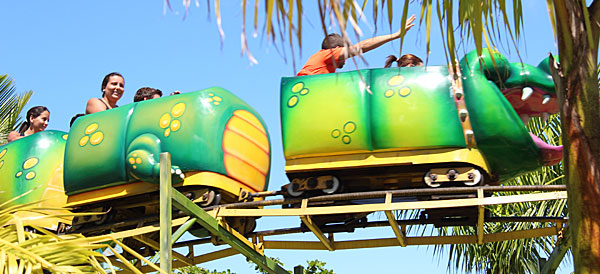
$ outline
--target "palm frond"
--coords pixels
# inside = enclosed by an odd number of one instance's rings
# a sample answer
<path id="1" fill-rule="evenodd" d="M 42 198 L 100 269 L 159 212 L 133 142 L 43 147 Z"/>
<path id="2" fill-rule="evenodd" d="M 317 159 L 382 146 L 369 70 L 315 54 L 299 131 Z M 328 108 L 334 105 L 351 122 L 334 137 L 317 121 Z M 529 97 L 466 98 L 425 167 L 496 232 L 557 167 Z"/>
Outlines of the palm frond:
<path id="1" fill-rule="evenodd" d="M 20 114 L 22 110 L 32 96 L 33 91 L 28 91 L 21 94 L 16 94 L 16 90 L 14 86 L 13 81 L 8 75 L 0 75 L 0 145 L 5 144 L 7 140 L 8 133 L 13 130 L 18 126 L 21 119 Z"/>
<path id="2" fill-rule="evenodd" d="M 432 13 L 437 13 L 438 25 L 442 31 L 443 43 L 448 63 L 456 63 L 456 56 L 462 55 L 459 50 L 466 52 L 469 43 L 455 41 L 471 40 L 480 55 L 485 45 L 488 49 L 504 39 L 514 45 L 514 49 L 518 52 L 516 44 L 520 37 L 523 26 L 522 5 L 521 0 L 507 1 L 503 0 L 462 1 L 440 0 L 424 0 L 420 2 L 421 7 L 419 25 L 425 21 L 426 27 L 426 53 L 428 59 L 431 46 Z M 263 21 L 263 33 L 266 39 L 276 44 L 278 35 L 282 46 L 287 43 L 295 64 L 295 52 L 301 52 L 303 43 L 302 28 L 304 17 L 304 4 L 313 2 L 303 2 L 299 0 L 255 0 L 253 12 L 251 13 L 255 34 L 259 29 L 259 16 Z M 362 5 L 356 0 L 318 0 L 317 4 L 324 35 L 332 30 L 341 34 L 347 41 L 351 36 L 358 41 L 363 33 L 358 23 L 358 14 L 363 21 L 366 16 L 364 12 L 368 1 L 363 1 Z M 388 25 L 394 30 L 393 23 L 394 16 L 401 15 L 400 26 L 404 26 L 411 1 L 375 0 L 372 4 L 371 14 L 375 32 L 377 32 L 379 18 L 387 18 L 381 22 Z M 251 53 L 247 43 L 246 26 L 246 0 L 241 0 L 242 10 L 241 51 L 248 56 L 251 63 L 257 62 Z M 218 29 L 223 42 L 224 33 L 221 26 L 221 16 L 220 1 L 215 1 L 215 12 Z M 401 55 L 404 38 L 404 33 L 402 33 L 399 46 Z M 191 1 L 184 1 L 183 5 L 187 13 Z M 264 13 L 260 14 L 258 8 L 261 3 L 264 7 Z M 505 25 L 504 32 L 500 31 L 499 25 Z M 165 0 L 166 6 L 170 6 L 170 0 Z M 402 7 L 400 14 L 395 7 Z M 211 0 L 207 0 L 208 7 Z M 293 50 L 297 46 L 299 51 Z"/>
<path id="3" fill-rule="evenodd" d="M 40 273 L 47 271 L 54 273 L 108 273 L 114 273 L 115 270 L 107 257 L 98 252 L 109 247 L 105 244 L 91 244 L 83 235 L 71 234 L 59 236 L 41 227 L 29 223 L 27 218 L 20 217 L 23 213 L 32 212 L 44 214 L 45 218 L 58 217 L 51 214 L 57 210 L 37 207 L 38 202 L 17 205 L 11 204 L 0 205 L 0 273 L 14 274 L 19 273 Z"/>

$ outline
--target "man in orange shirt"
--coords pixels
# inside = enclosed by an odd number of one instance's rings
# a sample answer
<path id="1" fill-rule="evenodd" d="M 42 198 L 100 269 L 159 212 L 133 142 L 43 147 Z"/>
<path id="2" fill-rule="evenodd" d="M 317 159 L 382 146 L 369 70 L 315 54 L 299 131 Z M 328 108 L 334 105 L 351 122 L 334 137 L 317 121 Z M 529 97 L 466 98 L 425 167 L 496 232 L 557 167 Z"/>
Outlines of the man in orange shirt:
<path id="1" fill-rule="evenodd" d="M 312 75 L 316 74 L 333 73 L 338 68 L 342 68 L 346 59 L 369 51 L 378 47 L 390 41 L 400 38 L 401 30 L 400 30 L 395 33 L 387 35 L 378 36 L 364 40 L 352 46 L 345 46 L 343 38 L 338 34 L 330 34 L 325 37 L 322 43 L 322 49 L 310 57 L 302 69 L 298 72 L 297 76 Z M 415 17 L 413 14 L 406 22 L 405 30 L 408 31 L 414 24 Z"/>

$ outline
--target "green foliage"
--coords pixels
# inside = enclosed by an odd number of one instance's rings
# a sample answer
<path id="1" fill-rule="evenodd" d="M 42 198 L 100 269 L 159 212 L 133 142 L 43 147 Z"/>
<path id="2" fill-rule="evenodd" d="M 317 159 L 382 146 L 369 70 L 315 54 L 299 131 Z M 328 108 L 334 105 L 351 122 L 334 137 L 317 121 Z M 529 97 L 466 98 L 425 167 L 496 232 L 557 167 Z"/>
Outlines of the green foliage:
<path id="1" fill-rule="evenodd" d="M 196 266 L 187 266 L 178 269 L 173 273 L 180 274 L 236 274 L 228 269 L 225 271 L 219 271 L 215 270 L 211 271 L 202 267 Z"/>
<path id="2" fill-rule="evenodd" d="M 250 264 L 254 266 L 254 270 L 258 273 L 265 274 L 270 274 L 265 270 L 263 269 L 258 265 L 251 261 L 248 261 Z M 278 258 L 274 257 L 268 257 L 272 260 L 279 265 L 282 266 L 284 265 L 282 261 Z M 291 273 L 293 272 L 287 271 Z"/>
<path id="3" fill-rule="evenodd" d="M 16 94 L 12 79 L 7 75 L 0 75 L 0 146 L 7 142 L 8 133 L 14 129 L 21 119 L 20 114 L 23 108 L 27 103 L 33 93 L 32 91 L 28 91 L 22 94 Z"/>
<path id="4" fill-rule="evenodd" d="M 329 269 L 325 268 L 326 262 L 321 261 L 314 259 L 316 260 L 313 260 L 307 261 L 307 265 L 304 268 L 304 274 L 335 274 L 335 272 L 331 269 Z M 268 272 L 262 269 L 262 268 L 250 261 L 249 262 L 250 264 L 254 266 L 255 271 L 258 273 L 264 274 L 268 274 Z M 282 266 L 284 265 L 279 258 L 269 257 L 278 264 Z M 288 270 L 289 274 L 294 272 Z"/>
<path id="5" fill-rule="evenodd" d="M 37 202 L 29 204 L 11 205 L 11 200 L 0 205 L 0 273 L 40 273 L 47 271 L 54 273 L 106 273 L 100 262 L 108 263 L 108 259 L 103 255 L 93 250 L 104 248 L 104 245 L 90 244 L 84 236 L 73 234 L 62 236 L 56 236 L 53 232 L 28 224 L 28 219 L 21 214 L 35 212 L 42 215 L 36 218 L 47 216 L 44 210 L 53 210 L 48 208 L 44 209 L 37 207 Z M 31 232 L 31 228 L 27 231 L 26 227 L 32 227 L 36 232 Z M 108 268 L 113 269 L 109 263 Z"/>
<path id="6" fill-rule="evenodd" d="M 310 260 L 312 261 L 307 261 L 307 266 L 305 270 L 304 271 L 305 274 L 336 274 L 333 270 L 325 268 L 326 263 L 318 260 Z"/>

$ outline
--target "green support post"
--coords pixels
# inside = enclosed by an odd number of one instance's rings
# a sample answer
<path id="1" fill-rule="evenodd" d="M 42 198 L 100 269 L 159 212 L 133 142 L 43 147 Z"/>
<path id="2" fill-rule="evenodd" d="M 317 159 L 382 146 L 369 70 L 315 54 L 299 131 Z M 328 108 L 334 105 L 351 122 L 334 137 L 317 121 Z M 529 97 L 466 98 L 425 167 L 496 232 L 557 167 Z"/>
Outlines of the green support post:
<path id="1" fill-rule="evenodd" d="M 168 152 L 160 153 L 160 230 L 160 268 L 167 273 L 172 273 L 172 245 L 171 241 L 172 235 L 172 196 L 171 161 L 171 157 Z"/>
<path id="2" fill-rule="evenodd" d="M 188 220 L 175 231 L 172 236 L 171 244 L 175 244 L 176 241 L 187 231 L 188 231 L 191 226 L 196 222 L 196 218 L 191 218 Z"/>
<path id="3" fill-rule="evenodd" d="M 160 168 L 161 172 L 160 181 L 160 227 L 161 269 L 171 274 L 171 251 L 172 247 L 171 222 L 171 203 L 184 212 L 215 236 L 219 238 L 250 260 L 258 265 L 269 273 L 274 274 L 290 274 L 284 269 L 271 259 L 259 253 L 251 247 L 249 242 L 239 238 L 222 225 L 214 218 L 178 191 L 172 187 L 170 168 L 170 155 L 167 153 L 161 153 L 160 158 Z M 191 225 L 187 222 L 185 226 L 189 227 Z M 178 229 L 176 236 L 180 234 Z M 182 231 L 188 229 L 184 228 Z"/>
<path id="4" fill-rule="evenodd" d="M 545 274 L 551 274 L 555 273 L 566 254 L 571 246 L 571 239 L 569 230 L 568 226 L 562 231 L 563 238 L 557 242 L 555 247 L 553 251 L 547 261 L 543 263 L 540 273 Z"/>

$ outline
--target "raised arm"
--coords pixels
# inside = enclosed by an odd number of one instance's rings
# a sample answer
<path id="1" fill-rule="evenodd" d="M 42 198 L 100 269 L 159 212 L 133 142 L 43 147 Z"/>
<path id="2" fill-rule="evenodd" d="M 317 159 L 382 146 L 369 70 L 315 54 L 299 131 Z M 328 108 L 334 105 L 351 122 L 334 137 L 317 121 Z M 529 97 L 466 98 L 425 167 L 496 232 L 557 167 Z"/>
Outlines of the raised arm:
<path id="1" fill-rule="evenodd" d="M 398 30 L 397 32 L 391 34 L 373 37 L 373 38 L 366 39 L 354 45 L 349 48 L 344 48 L 341 55 L 350 57 L 358 55 L 367 52 L 380 46 L 390 41 L 400 38 L 402 30 Z M 414 26 L 415 14 L 406 20 L 405 30 L 407 31 Z"/>

